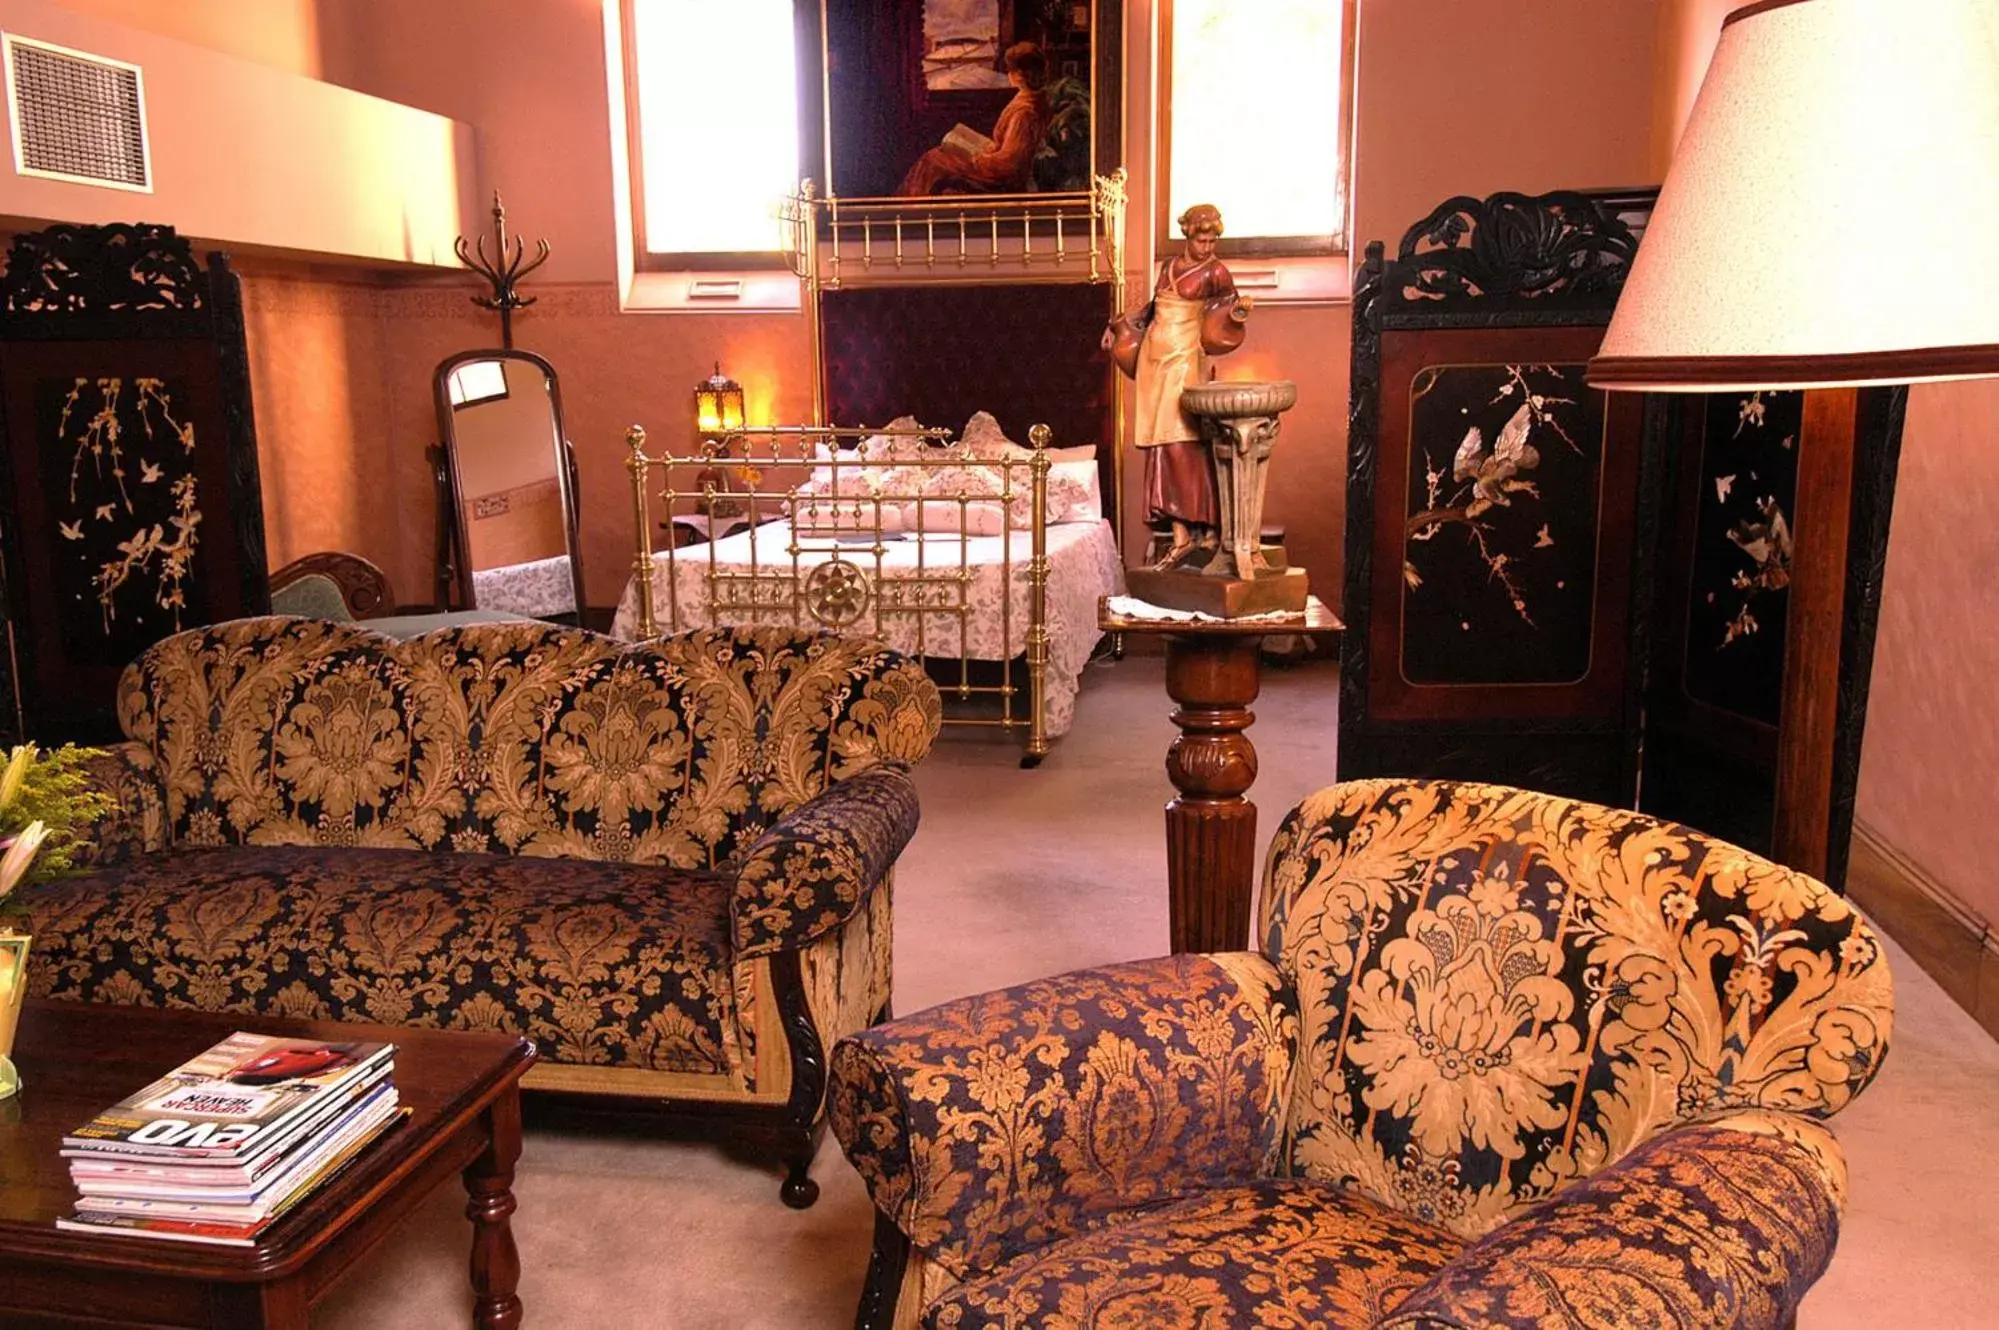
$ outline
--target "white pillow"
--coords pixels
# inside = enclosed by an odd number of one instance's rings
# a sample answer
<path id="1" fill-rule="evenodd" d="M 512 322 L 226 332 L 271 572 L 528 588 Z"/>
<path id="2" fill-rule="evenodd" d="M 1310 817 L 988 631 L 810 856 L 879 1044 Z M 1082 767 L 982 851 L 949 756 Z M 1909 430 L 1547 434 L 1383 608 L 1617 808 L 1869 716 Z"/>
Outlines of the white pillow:
<path id="1" fill-rule="evenodd" d="M 953 500 L 931 499 L 904 505 L 901 514 L 901 530 L 910 533 L 920 532 L 927 536 L 998 536 L 1006 529 L 1005 505 L 990 499 L 965 502 L 962 506 Z"/>
<path id="2" fill-rule="evenodd" d="M 839 466 L 834 465 L 836 451 L 830 443 L 821 443 L 814 449 L 813 458 L 815 463 L 809 479 L 797 489 L 800 496 L 829 496 L 860 497 L 871 496 L 878 492 L 881 468 L 858 465 L 859 454 L 849 453 L 839 457 Z"/>
<path id="3" fill-rule="evenodd" d="M 793 530 L 800 534 L 836 533 L 898 533 L 903 530 L 903 505 L 842 497 L 801 497 L 794 505 L 792 516 Z M 879 529 L 876 524 L 876 509 L 880 516 Z"/>
<path id="4" fill-rule="evenodd" d="M 1082 489 L 1084 497 L 1070 504 L 1057 521 L 1096 521 L 1104 518 L 1100 470 L 1094 458 L 1095 448 L 1083 450 L 1058 450 L 1063 452 L 1088 451 L 1092 456 L 1087 460 L 1055 460 L 1050 469 L 1051 495 L 1056 491 L 1058 481 L 1076 485 Z"/>

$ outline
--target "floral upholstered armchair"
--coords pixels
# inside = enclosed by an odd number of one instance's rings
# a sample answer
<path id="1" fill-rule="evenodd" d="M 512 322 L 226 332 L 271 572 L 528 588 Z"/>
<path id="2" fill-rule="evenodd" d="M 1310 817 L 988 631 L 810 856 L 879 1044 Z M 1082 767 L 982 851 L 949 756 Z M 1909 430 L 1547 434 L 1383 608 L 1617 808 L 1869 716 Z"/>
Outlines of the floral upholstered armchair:
<path id="1" fill-rule="evenodd" d="M 804 1206 L 817 1194 L 807 1172 L 823 1123 L 826 1050 L 888 1007 L 892 866 L 918 823 L 911 771 L 937 735 L 941 701 L 921 666 L 875 641 L 774 629 L 705 630 L 638 644 L 536 622 L 477 624 L 396 641 L 356 625 L 271 615 L 185 632 L 154 645 L 122 677 L 118 713 L 128 741 L 109 752 L 97 776 L 122 809 L 95 828 L 93 871 L 19 892 L 35 939 L 30 988 L 39 997 L 527 1034 L 540 1050 L 526 1084 L 593 1108 L 652 1111 L 666 1127 L 735 1138 L 775 1155 L 788 1169 L 783 1198 Z"/>
<path id="2" fill-rule="evenodd" d="M 1878 1072 L 1890 1034 L 1893 989 L 1878 940 L 1846 902 L 1809 878 L 1682 827 L 1583 803 L 1493 785 L 1373 780 L 1336 785 L 1306 800 L 1280 826 L 1269 856 L 1255 953 L 1179 956 L 1088 970 L 947 1004 L 846 1038 L 834 1052 L 832 1123 L 879 1210 L 862 1324 L 952 1327 L 1606 1327 L 1783 1326 L 1832 1256 L 1846 1179 L 1839 1147 L 1818 1120 L 1842 1108 Z"/>

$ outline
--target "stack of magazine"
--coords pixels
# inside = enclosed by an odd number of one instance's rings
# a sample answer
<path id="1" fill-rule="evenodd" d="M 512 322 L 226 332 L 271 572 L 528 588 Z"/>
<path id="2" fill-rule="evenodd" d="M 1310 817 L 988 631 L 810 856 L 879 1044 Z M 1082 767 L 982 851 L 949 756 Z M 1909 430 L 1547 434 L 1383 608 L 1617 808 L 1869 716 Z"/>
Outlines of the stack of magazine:
<path id="1" fill-rule="evenodd" d="M 74 1215 L 56 1221 L 62 1229 L 245 1246 L 296 1202 L 334 1174 L 400 1117 L 392 1076 L 394 1045 L 376 1042 L 335 1043 L 238 1032 L 63 1138 L 63 1151 L 80 1194 Z"/>

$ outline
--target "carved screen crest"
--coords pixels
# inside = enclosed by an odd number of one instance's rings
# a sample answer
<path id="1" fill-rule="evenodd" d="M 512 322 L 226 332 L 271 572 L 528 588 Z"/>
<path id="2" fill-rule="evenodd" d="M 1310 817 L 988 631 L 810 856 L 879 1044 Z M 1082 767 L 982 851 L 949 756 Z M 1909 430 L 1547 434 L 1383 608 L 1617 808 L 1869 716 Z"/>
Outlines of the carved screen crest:
<path id="1" fill-rule="evenodd" d="M 0 277 L 0 309 L 13 313 L 192 311 L 204 308 L 204 278 L 187 241 L 170 227 L 154 225 L 114 225 L 106 226 L 57 226 L 13 237 L 4 276 Z"/>

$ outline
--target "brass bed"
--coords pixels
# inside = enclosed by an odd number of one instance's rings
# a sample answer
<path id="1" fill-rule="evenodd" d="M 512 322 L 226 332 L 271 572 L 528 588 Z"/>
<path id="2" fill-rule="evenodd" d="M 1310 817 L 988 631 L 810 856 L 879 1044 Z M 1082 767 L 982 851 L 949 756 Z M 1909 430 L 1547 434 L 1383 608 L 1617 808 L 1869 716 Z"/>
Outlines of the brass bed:
<path id="1" fill-rule="evenodd" d="M 643 427 L 627 433 L 637 539 L 632 576 L 612 631 L 637 640 L 698 627 L 773 625 L 866 633 L 928 663 L 947 704 L 945 723 L 998 729 L 1023 741 L 1022 766 L 1037 766 L 1072 717 L 1080 675 L 1098 639 L 1096 598 L 1120 589 L 1121 569 L 1111 524 L 1076 499 L 1077 481 L 1061 472 L 1045 425 L 1029 431 L 1030 446 L 976 447 L 942 429 L 775 426 L 726 435 L 679 455 L 648 453 Z M 713 539 L 655 549 L 654 533 L 691 514 Z M 744 528 L 725 535 L 717 518 L 725 513 Z"/>

